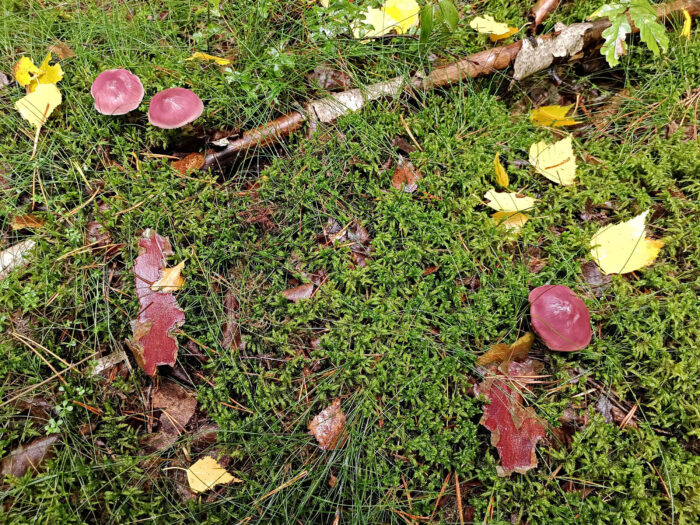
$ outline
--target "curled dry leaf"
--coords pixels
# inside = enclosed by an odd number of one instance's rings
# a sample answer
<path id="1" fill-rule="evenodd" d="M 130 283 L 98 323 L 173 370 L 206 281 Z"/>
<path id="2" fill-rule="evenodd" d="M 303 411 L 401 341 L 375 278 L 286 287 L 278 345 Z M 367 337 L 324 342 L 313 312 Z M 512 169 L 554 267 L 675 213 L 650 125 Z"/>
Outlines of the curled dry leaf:
<path id="1" fill-rule="evenodd" d="M 152 408 L 163 410 L 160 419 L 162 432 L 178 435 L 183 432 L 186 426 L 194 414 L 197 404 L 197 400 L 181 386 L 174 382 L 170 381 L 161 381 L 157 390 L 153 393 L 151 401 Z"/>
<path id="2" fill-rule="evenodd" d="M 484 406 L 484 411 L 480 423 L 491 431 L 491 444 L 497 448 L 501 463 L 497 468 L 498 476 L 508 476 L 513 472 L 524 473 L 537 465 L 537 461 L 535 449 L 537 442 L 545 436 L 545 426 L 538 417 L 532 407 L 524 408 L 522 395 L 518 392 L 516 383 L 509 380 L 508 376 L 491 374 L 485 377 L 484 381 L 477 385 L 476 392 L 484 396 L 491 403 Z"/>
<path id="3" fill-rule="evenodd" d="M 17 477 L 21 477 L 30 469 L 37 471 L 42 463 L 53 456 L 53 447 L 60 437 L 56 433 L 48 436 L 37 438 L 26 445 L 20 446 L 14 450 L 0 462 L 0 476 L 11 475 Z"/>
<path id="4" fill-rule="evenodd" d="M 205 159 L 205 156 L 201 153 L 190 153 L 183 158 L 172 163 L 172 167 L 181 174 L 185 175 L 191 171 L 196 171 L 203 167 Z"/>
<path id="5" fill-rule="evenodd" d="M 536 125 L 541 126 L 561 127 L 575 125 L 579 123 L 572 117 L 566 117 L 567 113 L 575 106 L 573 104 L 566 106 L 554 105 L 542 106 L 531 110 L 529 117 L 531 122 Z"/>
<path id="6" fill-rule="evenodd" d="M 393 187 L 406 193 L 412 193 L 416 191 L 418 181 L 422 178 L 422 174 L 417 170 L 415 168 L 411 162 L 403 157 L 399 157 L 392 180 Z"/>
<path id="7" fill-rule="evenodd" d="M 190 466 L 186 471 L 188 483 L 192 491 L 196 493 L 202 493 L 218 485 L 231 483 L 232 482 L 240 483 L 242 480 L 234 477 L 230 474 L 213 458 L 209 456 L 205 456 Z"/>
<path id="8" fill-rule="evenodd" d="M 300 300 L 308 299 L 312 296 L 314 289 L 313 283 L 307 283 L 281 292 L 284 297 L 293 302 L 297 304 Z"/>
<path id="9" fill-rule="evenodd" d="M 494 159 L 494 166 L 495 176 L 497 184 L 504 188 L 507 188 L 509 184 L 509 178 L 507 173 L 504 167 L 501 163 L 498 153 L 496 153 Z"/>
<path id="10" fill-rule="evenodd" d="M 179 290 L 184 283 L 184 279 L 181 275 L 181 272 L 185 265 L 184 261 L 171 268 L 163 268 L 162 273 L 162 277 L 151 285 L 151 290 L 158 292 L 173 292 Z"/>
<path id="11" fill-rule="evenodd" d="M 321 449 L 326 450 L 333 450 L 337 447 L 344 432 L 346 421 L 346 417 L 340 406 L 340 399 L 335 399 L 332 404 L 316 415 L 310 423 L 308 428 L 311 434 L 313 434 L 317 440 Z"/>
<path id="12" fill-rule="evenodd" d="M 155 375 L 157 365 L 175 365 L 178 347 L 176 338 L 172 335 L 172 331 L 183 324 L 185 320 L 184 312 L 180 309 L 174 296 L 168 292 L 155 292 L 151 290 L 151 285 L 162 277 L 165 261 L 165 257 L 172 254 L 172 249 L 168 239 L 147 228 L 139 243 L 139 255 L 135 261 L 134 269 L 136 292 L 139 300 L 140 308 L 137 320 L 132 321 L 133 339 L 131 346 L 139 366 L 149 375 Z"/>
<path id="13" fill-rule="evenodd" d="M 546 20 L 553 11 L 558 7 L 560 0 L 538 0 L 536 4 L 533 7 L 528 17 L 531 24 L 531 31 L 533 35 L 537 30 L 544 20 Z"/>
<path id="14" fill-rule="evenodd" d="M 23 215 L 14 216 L 11 221 L 11 226 L 12 230 L 29 229 L 37 229 L 42 228 L 45 224 L 45 220 L 32 214 L 25 214 Z"/>
<path id="15" fill-rule="evenodd" d="M 491 364 L 500 363 L 499 369 L 506 374 L 512 361 L 521 361 L 526 359 L 534 342 L 534 334 L 528 332 L 510 345 L 499 343 L 491 346 L 488 351 L 477 359 L 477 364 L 483 366 Z"/>

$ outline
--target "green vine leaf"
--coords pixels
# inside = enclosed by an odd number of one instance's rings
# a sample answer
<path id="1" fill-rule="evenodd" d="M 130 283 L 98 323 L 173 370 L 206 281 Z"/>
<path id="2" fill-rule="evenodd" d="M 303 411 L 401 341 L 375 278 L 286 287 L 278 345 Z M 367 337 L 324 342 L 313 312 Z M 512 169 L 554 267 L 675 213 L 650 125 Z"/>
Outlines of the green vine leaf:
<path id="1" fill-rule="evenodd" d="M 602 35 L 605 40 L 600 52 L 605 56 L 609 65 L 613 67 L 619 64 L 619 58 L 626 53 L 626 46 L 625 42 L 626 36 L 631 31 L 631 27 L 627 19 L 625 13 L 611 20 L 612 26 L 603 31 Z"/>

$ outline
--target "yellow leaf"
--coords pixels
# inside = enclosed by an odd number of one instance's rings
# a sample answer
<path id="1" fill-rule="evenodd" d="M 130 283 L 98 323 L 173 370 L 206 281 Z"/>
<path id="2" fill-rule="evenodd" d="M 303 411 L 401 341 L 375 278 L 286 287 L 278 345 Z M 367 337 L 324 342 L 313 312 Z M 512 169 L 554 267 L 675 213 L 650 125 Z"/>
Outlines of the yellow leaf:
<path id="1" fill-rule="evenodd" d="M 664 245 L 662 241 L 645 238 L 645 221 L 649 210 L 626 222 L 604 227 L 595 234 L 591 240 L 591 255 L 605 275 L 628 273 L 649 265 L 653 262 Z"/>
<path id="2" fill-rule="evenodd" d="M 565 186 L 574 184 L 576 175 L 576 161 L 572 145 L 572 137 L 569 136 L 553 144 L 548 144 L 542 141 L 531 145 L 529 155 L 529 162 L 535 169 L 539 173 L 554 182 Z"/>
<path id="3" fill-rule="evenodd" d="M 494 158 L 494 168 L 496 179 L 497 184 L 505 188 L 507 188 L 509 184 L 509 180 L 508 175 L 500 161 L 498 153 Z"/>
<path id="4" fill-rule="evenodd" d="M 518 32 L 518 28 L 511 27 L 507 24 L 495 21 L 495 19 L 490 15 L 485 15 L 482 17 L 476 17 L 468 24 L 479 33 L 491 35 L 490 38 L 493 41 L 504 39 Z"/>
<path id="5" fill-rule="evenodd" d="M 228 65 L 232 63 L 230 59 L 223 58 L 200 52 L 194 52 L 190 58 L 184 59 L 187 61 L 195 60 L 212 61 L 219 65 Z"/>
<path id="6" fill-rule="evenodd" d="M 363 14 L 362 24 L 354 24 L 352 31 L 355 38 L 364 38 L 363 43 L 367 42 L 369 38 L 376 38 L 391 33 L 393 30 L 400 31 L 400 24 L 382 9 L 369 7 Z M 369 25 L 372 29 L 365 29 L 362 25 Z"/>
<path id="7" fill-rule="evenodd" d="M 680 36 L 690 39 L 692 21 L 691 17 L 689 13 L 686 9 L 682 9 L 684 20 L 683 26 L 681 31 Z"/>
<path id="8" fill-rule="evenodd" d="M 540 107 L 532 110 L 529 115 L 531 122 L 536 125 L 558 127 L 573 125 L 580 123 L 571 117 L 566 118 L 566 115 L 574 105 L 572 104 L 568 106 L 552 105 Z"/>
<path id="9" fill-rule="evenodd" d="M 243 481 L 230 475 L 213 457 L 205 456 L 197 461 L 186 470 L 187 478 L 190 488 L 193 492 L 198 493 L 204 492 L 220 484 L 227 484 L 233 482 L 241 482 Z"/>
<path id="10" fill-rule="evenodd" d="M 31 83 L 39 74 L 40 70 L 29 57 L 21 57 L 18 62 L 14 65 L 13 72 L 15 79 L 20 86 L 24 87 Z"/>
<path id="11" fill-rule="evenodd" d="M 399 35 L 418 25 L 420 7 L 416 1 L 417 0 L 387 0 L 384 6 L 384 11 L 399 24 L 400 29 L 396 28 Z"/>
<path id="12" fill-rule="evenodd" d="M 484 198 L 490 200 L 486 205 L 497 211 L 509 213 L 524 211 L 533 208 L 535 205 L 536 199 L 529 197 L 518 197 L 517 193 L 509 192 L 496 192 L 493 188 L 484 195 Z"/>
<path id="13" fill-rule="evenodd" d="M 173 267 L 169 268 L 164 268 L 162 277 L 151 285 L 151 290 L 163 292 L 174 292 L 181 288 L 184 282 L 184 279 L 181 275 L 181 271 L 185 265 L 184 261 Z"/>
<path id="14" fill-rule="evenodd" d="M 489 35 L 489 39 L 493 42 L 496 42 L 507 38 L 517 33 L 518 33 L 519 29 L 516 27 L 512 27 L 512 26 L 507 29 L 509 30 L 504 33 L 500 34 L 493 34 Z"/>
<path id="15" fill-rule="evenodd" d="M 327 8 L 329 7 L 329 4 L 330 0 L 320 0 L 319 2 L 322 7 Z"/>
<path id="16" fill-rule="evenodd" d="M 48 53 L 41 65 L 39 67 L 40 72 L 38 78 L 38 84 L 55 84 L 62 80 L 64 74 L 60 64 L 49 65 L 52 57 L 51 53 Z M 32 83 L 30 86 L 30 91 L 34 91 L 36 88 L 36 84 Z"/>
<path id="17" fill-rule="evenodd" d="M 519 231 L 529 219 L 528 215 L 518 212 L 504 212 L 500 211 L 493 214 L 492 218 L 497 225 L 504 225 L 508 231 Z"/>
<path id="18" fill-rule="evenodd" d="M 55 84 L 38 84 L 33 92 L 28 94 L 20 99 L 15 103 L 15 107 L 22 117 L 35 127 L 38 132 L 54 109 L 62 103 L 62 97 L 60 91 Z"/>

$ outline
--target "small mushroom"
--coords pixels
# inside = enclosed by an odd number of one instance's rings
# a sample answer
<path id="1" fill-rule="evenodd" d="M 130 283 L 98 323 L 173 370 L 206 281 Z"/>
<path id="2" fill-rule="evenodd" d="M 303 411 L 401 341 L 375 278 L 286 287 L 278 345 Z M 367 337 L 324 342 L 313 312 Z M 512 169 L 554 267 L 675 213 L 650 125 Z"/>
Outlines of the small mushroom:
<path id="1" fill-rule="evenodd" d="M 104 71 L 98 75 L 91 87 L 91 93 L 95 103 L 95 108 L 99 113 L 107 115 L 120 115 L 125 114 L 137 108 L 140 104 L 144 96 L 144 88 L 139 78 L 128 70 L 124 69 L 113 69 Z"/>
<path id="2" fill-rule="evenodd" d="M 584 349 L 589 343 L 592 336 L 589 311 L 584 302 L 568 287 L 561 285 L 545 285 L 533 289 L 529 295 L 531 320 L 533 329 L 540 337 L 548 348 L 555 351 L 574 351 Z"/>
<path id="3" fill-rule="evenodd" d="M 181 127 L 197 119 L 202 113 L 204 108 L 203 103 L 199 97 L 193 92 L 187 89 L 178 87 L 174 87 L 162 91 L 154 95 L 150 103 L 148 112 L 149 122 L 153 125 L 165 129 L 173 129 Z"/>

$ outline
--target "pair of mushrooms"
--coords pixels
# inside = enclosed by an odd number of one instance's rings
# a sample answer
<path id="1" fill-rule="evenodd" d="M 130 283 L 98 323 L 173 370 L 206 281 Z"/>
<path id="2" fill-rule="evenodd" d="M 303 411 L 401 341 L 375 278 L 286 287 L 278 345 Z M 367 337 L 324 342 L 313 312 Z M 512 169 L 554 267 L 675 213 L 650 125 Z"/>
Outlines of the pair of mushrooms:
<path id="1" fill-rule="evenodd" d="M 144 89 L 139 77 L 125 69 L 114 69 L 101 72 L 93 83 L 90 91 L 95 102 L 95 108 L 99 113 L 107 115 L 123 115 L 137 108 L 143 99 L 144 95 Z M 202 114 L 204 107 L 200 98 L 193 92 L 187 89 L 179 87 L 174 87 L 156 93 L 151 100 L 148 111 L 148 117 L 150 124 L 163 129 L 173 129 L 181 127 L 195 120 Z"/>

